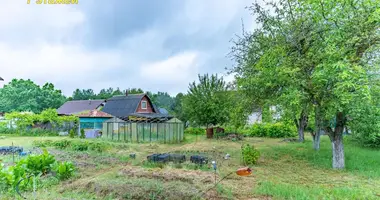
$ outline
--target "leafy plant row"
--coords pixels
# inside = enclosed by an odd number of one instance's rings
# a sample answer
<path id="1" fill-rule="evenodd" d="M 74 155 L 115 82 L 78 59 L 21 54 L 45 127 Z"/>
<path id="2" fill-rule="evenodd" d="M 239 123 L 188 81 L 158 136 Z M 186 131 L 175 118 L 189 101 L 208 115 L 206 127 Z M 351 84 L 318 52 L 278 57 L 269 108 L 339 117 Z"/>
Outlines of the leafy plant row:
<path id="1" fill-rule="evenodd" d="M 69 140 L 63 139 L 65 140 L 59 140 L 55 141 L 49 140 L 37 141 L 33 141 L 33 146 L 40 147 L 54 147 L 60 149 L 70 149 L 74 151 L 85 151 L 89 150 L 93 151 L 102 152 L 108 149 L 110 145 L 103 142 L 84 141 L 78 140 Z"/>
<path id="2" fill-rule="evenodd" d="M 225 127 L 225 131 L 228 133 L 235 133 L 242 134 L 248 137 L 264 137 L 277 138 L 290 137 L 294 137 L 297 135 L 297 131 L 295 127 L 292 125 L 287 124 L 279 122 L 275 123 L 261 123 L 253 124 L 252 126 L 243 128 L 236 129 L 232 127 Z"/>
<path id="3" fill-rule="evenodd" d="M 42 154 L 38 155 L 31 155 L 19 161 L 16 165 L 6 168 L 5 169 L 4 164 L 0 163 L 0 193 L 11 192 L 18 185 L 19 190 L 27 190 L 33 188 L 33 182 L 29 178 L 33 175 L 37 178 L 37 183 L 40 182 L 41 178 L 45 177 L 49 174 L 53 175 L 60 180 L 65 180 L 73 176 L 75 171 L 75 166 L 70 162 L 60 162 L 56 161 L 55 157 L 49 153 L 44 149 Z"/>

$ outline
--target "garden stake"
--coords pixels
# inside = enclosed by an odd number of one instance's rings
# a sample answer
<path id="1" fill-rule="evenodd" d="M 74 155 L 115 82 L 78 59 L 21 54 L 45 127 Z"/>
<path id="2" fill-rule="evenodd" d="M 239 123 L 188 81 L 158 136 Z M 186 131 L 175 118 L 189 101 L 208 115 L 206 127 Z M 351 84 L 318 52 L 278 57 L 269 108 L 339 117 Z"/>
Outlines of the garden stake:
<path id="1" fill-rule="evenodd" d="M 13 146 L 14 146 L 12 141 L 12 150 L 13 160 L 13 164 L 15 162 L 14 157 L 14 151 L 13 148 L 14 150 Z"/>
<path id="2" fill-rule="evenodd" d="M 214 171 L 214 182 L 216 185 L 216 172 L 217 168 L 216 161 L 212 161 L 212 163 Z"/>

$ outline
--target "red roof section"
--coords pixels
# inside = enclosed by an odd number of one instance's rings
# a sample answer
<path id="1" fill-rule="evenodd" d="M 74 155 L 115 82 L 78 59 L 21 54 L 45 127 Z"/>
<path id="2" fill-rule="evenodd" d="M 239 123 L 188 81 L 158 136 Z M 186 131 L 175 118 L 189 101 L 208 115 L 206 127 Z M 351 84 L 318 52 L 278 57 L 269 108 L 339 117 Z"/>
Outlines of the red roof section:
<path id="1" fill-rule="evenodd" d="M 97 117 L 112 118 L 113 116 L 107 113 L 94 109 L 95 110 L 88 110 L 84 111 L 74 114 L 75 115 L 79 117 Z"/>

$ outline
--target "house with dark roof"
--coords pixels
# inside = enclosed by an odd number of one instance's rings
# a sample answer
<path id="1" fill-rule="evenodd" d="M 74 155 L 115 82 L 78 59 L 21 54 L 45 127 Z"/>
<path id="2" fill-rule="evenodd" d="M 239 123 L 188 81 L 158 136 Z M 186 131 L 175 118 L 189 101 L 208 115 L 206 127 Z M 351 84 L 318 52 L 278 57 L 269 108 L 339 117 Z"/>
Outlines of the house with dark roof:
<path id="1" fill-rule="evenodd" d="M 72 115 L 72 114 L 90 110 L 99 109 L 105 104 L 105 100 L 72 100 L 74 101 L 69 101 L 64 103 L 62 106 L 57 109 L 58 114 L 61 115 Z"/>
<path id="2" fill-rule="evenodd" d="M 165 113 L 160 113 L 159 109 L 153 104 L 150 98 L 147 94 L 128 94 L 121 96 L 115 96 L 107 100 L 104 106 L 102 111 L 112 115 L 120 119 L 127 121 L 165 121 L 170 119 L 173 117 Z"/>

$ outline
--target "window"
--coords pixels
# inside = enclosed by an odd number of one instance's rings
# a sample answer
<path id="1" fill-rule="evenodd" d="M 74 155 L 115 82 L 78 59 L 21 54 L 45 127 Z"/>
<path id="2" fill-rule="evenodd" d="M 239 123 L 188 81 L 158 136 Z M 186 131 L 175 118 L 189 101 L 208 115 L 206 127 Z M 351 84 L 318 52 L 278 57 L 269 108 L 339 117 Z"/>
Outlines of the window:
<path id="1" fill-rule="evenodd" d="M 147 101 L 141 101 L 141 108 L 143 109 L 147 109 Z"/>

